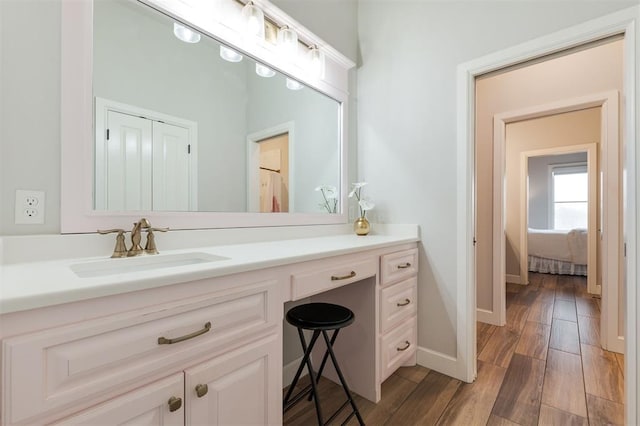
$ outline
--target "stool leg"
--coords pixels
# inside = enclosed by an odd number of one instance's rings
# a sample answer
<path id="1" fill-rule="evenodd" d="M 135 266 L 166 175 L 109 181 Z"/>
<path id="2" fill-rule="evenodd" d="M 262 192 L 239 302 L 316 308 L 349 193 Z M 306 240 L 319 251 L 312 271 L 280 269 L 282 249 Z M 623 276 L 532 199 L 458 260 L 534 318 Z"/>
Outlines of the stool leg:
<path id="1" fill-rule="evenodd" d="M 303 362 L 307 361 L 306 362 L 308 369 L 312 390 L 313 397 L 316 409 L 317 418 L 319 426 L 324 426 L 318 395 L 315 375 L 313 371 L 313 367 L 310 358 L 311 352 L 315 343 L 319 336 L 320 332 L 317 330 L 315 330 L 311 340 L 309 346 L 305 352 Z"/>
<path id="2" fill-rule="evenodd" d="M 314 331 L 308 347 L 307 346 L 302 329 L 298 328 L 299 335 L 304 354 L 302 361 L 288 390 L 283 402 L 283 411 L 286 411 L 298 402 L 309 390 L 302 390 L 295 396 L 293 401 L 289 402 L 292 393 L 304 367 L 306 365 L 309 373 L 310 379 L 311 395 L 313 395 L 316 412 L 319 425 L 323 425 L 322 415 L 317 392 L 317 387 L 316 378 L 310 358 L 313 348 L 320 334 L 320 331 Z"/>
<path id="3" fill-rule="evenodd" d="M 322 376 L 322 373 L 326 364 L 329 354 L 328 350 L 326 350 L 323 356 L 323 358 L 319 369 L 317 375 L 317 382 L 319 382 L 319 380 Z M 331 339 L 331 347 L 335 343 L 338 333 L 340 329 L 335 329 Z M 311 400 L 313 396 L 311 393 L 308 398 L 308 401 L 312 401 Z"/>
<path id="4" fill-rule="evenodd" d="M 298 328 L 299 337 L 300 339 L 304 354 L 303 359 L 299 366 L 292 382 L 283 401 L 283 405 L 286 409 L 286 406 L 297 383 L 304 368 L 306 364 L 307 351 L 307 347 L 306 343 L 302 329 Z"/>
<path id="5" fill-rule="evenodd" d="M 325 341 L 327 345 L 327 349 L 334 365 L 337 374 L 342 384 L 343 388 L 359 422 L 360 426 L 365 424 L 353 399 L 350 392 L 346 382 L 337 362 L 335 355 L 333 351 L 333 348 L 327 333 L 325 329 L 322 332 Z"/>

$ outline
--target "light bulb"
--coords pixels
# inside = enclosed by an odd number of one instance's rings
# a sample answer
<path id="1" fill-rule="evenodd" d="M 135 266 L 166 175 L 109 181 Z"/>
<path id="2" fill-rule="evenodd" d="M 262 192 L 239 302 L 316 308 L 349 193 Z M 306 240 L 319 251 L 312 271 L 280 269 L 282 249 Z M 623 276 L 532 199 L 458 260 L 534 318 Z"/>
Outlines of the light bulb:
<path id="1" fill-rule="evenodd" d="M 256 63 L 256 65 L 255 70 L 257 75 L 267 78 L 275 76 L 275 71 L 268 67 L 262 64 L 258 63 Z"/>
<path id="2" fill-rule="evenodd" d="M 174 21 L 173 31 L 174 35 L 180 40 L 187 43 L 198 43 L 201 39 L 201 35 L 198 33 Z"/>
<path id="3" fill-rule="evenodd" d="M 323 78 L 325 71 L 325 59 L 324 54 L 319 48 L 315 45 L 310 47 L 308 52 L 309 68 L 309 72 L 313 78 Z"/>
<path id="4" fill-rule="evenodd" d="M 242 15 L 245 25 L 246 36 L 255 40 L 264 41 L 265 37 L 265 32 L 264 15 L 261 9 L 254 5 L 252 1 L 250 1 L 242 8 Z"/>
<path id="5" fill-rule="evenodd" d="M 286 87 L 291 90 L 301 90 L 304 86 L 300 83 L 297 81 L 290 78 L 286 78 Z"/>
<path id="6" fill-rule="evenodd" d="M 240 62 L 243 58 L 243 56 L 234 50 L 223 45 L 221 45 L 220 48 L 220 57 L 225 60 L 231 62 Z"/>
<path id="7" fill-rule="evenodd" d="M 278 33 L 277 40 L 278 47 L 283 56 L 292 61 L 296 58 L 298 50 L 298 40 L 297 33 L 286 25 L 279 29 Z"/>

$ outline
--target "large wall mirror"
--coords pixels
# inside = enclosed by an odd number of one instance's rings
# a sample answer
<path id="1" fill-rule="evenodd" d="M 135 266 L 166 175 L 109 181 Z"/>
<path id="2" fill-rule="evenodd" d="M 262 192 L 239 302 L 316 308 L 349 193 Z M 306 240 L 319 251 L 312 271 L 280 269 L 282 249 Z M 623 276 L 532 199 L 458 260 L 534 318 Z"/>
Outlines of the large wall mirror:
<path id="1" fill-rule="evenodd" d="M 175 229 L 337 223 L 345 222 L 344 102 L 346 97 L 326 94 L 262 61 L 257 61 L 238 48 L 223 44 L 202 30 L 194 32 L 191 40 L 180 36 L 187 24 L 146 4 L 130 0 L 98 1 L 63 6 L 63 20 L 73 20 L 77 31 L 91 32 L 91 45 L 83 44 L 84 54 L 69 51 L 70 35 L 63 34 L 63 68 L 73 67 L 82 77 L 66 85 L 77 86 L 75 104 L 72 91 L 65 90 L 65 78 L 70 80 L 63 70 L 63 104 L 63 132 L 71 136 L 63 140 L 63 232 L 94 232 L 98 226 L 124 226 L 133 218 L 143 215 L 152 217 Z M 336 202 L 328 205 L 318 187 L 335 187 Z M 82 167 L 70 168 L 71 161 L 82 160 Z M 91 97 L 87 96 L 87 83 L 91 88 Z"/>

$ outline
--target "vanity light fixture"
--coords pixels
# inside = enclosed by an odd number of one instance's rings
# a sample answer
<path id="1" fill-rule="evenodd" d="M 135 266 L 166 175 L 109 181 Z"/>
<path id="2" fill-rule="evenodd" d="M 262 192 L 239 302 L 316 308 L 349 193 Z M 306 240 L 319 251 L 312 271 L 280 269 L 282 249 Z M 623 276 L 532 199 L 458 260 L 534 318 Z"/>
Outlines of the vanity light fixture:
<path id="1" fill-rule="evenodd" d="M 268 67 L 260 63 L 256 63 L 255 70 L 257 75 L 267 78 L 275 76 L 275 71 Z"/>
<path id="2" fill-rule="evenodd" d="M 296 32 L 287 25 L 283 25 L 278 31 L 277 38 L 277 42 L 278 48 L 283 56 L 288 60 L 293 61 L 295 60 L 298 52 L 298 37 Z"/>
<path id="3" fill-rule="evenodd" d="M 176 37 L 180 40 L 187 43 L 198 43 L 201 39 L 201 35 L 198 33 L 176 22 L 174 22 L 173 28 L 173 32 Z"/>
<path id="4" fill-rule="evenodd" d="M 286 87 L 291 90 L 298 91 L 296 90 L 301 90 L 304 86 L 304 85 L 297 81 L 287 77 L 286 80 Z"/>
<path id="5" fill-rule="evenodd" d="M 253 1 L 249 1 L 244 6 L 241 13 L 245 24 L 245 28 L 246 36 L 254 41 L 264 41 L 265 37 L 265 18 L 262 10 L 253 3 Z"/>
<path id="6" fill-rule="evenodd" d="M 307 54 L 309 62 L 309 72 L 313 78 L 323 78 L 325 71 L 325 58 L 324 54 L 317 45 L 310 46 Z"/>
<path id="7" fill-rule="evenodd" d="M 243 58 L 243 56 L 234 50 L 226 46 L 222 45 L 220 47 L 220 57 L 225 60 L 231 62 L 240 62 Z"/>

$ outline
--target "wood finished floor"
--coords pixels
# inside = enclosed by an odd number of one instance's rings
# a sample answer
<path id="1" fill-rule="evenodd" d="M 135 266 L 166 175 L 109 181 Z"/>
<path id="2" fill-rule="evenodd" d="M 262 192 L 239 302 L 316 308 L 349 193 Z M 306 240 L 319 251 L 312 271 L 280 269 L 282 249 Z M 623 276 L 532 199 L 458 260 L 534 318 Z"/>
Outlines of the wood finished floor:
<path id="1" fill-rule="evenodd" d="M 419 366 L 401 368 L 382 384 L 382 401 L 376 405 L 356 395 L 356 402 L 367 425 L 553 425 L 597 425 L 624 424 L 623 368 L 624 356 L 600 349 L 599 340 L 600 300 L 586 294 L 586 278 L 540 274 L 530 274 L 530 286 L 507 285 L 507 326 L 501 327 L 477 323 L 478 377 L 474 383 L 468 384 Z M 320 397 L 325 419 L 345 401 L 341 388 L 324 378 L 320 383 Z M 314 425 L 316 421 L 313 403 L 303 400 L 284 415 L 284 425 Z M 346 408 L 334 423 L 341 424 L 350 412 Z M 358 424 L 353 417 L 348 424 Z"/>

